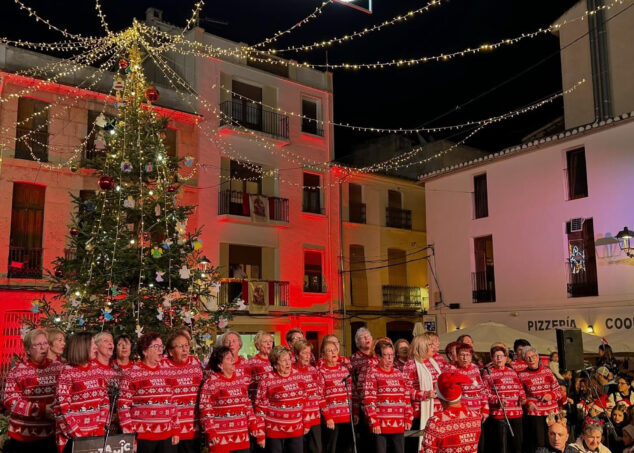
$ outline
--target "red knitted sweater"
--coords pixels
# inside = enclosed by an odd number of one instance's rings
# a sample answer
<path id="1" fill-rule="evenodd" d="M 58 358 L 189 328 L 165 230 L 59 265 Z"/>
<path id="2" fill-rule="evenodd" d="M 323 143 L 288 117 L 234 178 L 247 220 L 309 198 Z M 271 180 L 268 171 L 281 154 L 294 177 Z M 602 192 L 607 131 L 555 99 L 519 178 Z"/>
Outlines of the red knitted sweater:
<path id="1" fill-rule="evenodd" d="M 238 378 L 235 373 L 230 379 L 219 373 L 212 373 L 204 383 L 200 395 L 200 413 L 202 428 L 210 441 L 214 441 L 214 445 L 209 444 L 210 452 L 215 453 L 221 453 L 249 448 L 249 432 L 260 441 L 264 438 L 263 422 L 261 418 L 256 417 L 248 397 L 248 381 L 243 378 Z"/>
<path id="2" fill-rule="evenodd" d="M 319 374 L 316 368 L 310 365 L 305 367 L 300 366 L 297 362 L 293 367 L 304 376 L 306 384 L 306 397 L 307 397 L 305 410 L 306 410 L 309 427 L 319 425 L 321 421 L 320 413 L 325 407 L 324 390 L 319 378 Z"/>
<path id="3" fill-rule="evenodd" d="M 273 368 L 268 358 L 264 358 L 259 355 L 257 355 L 249 359 L 246 366 L 248 370 L 248 374 L 250 375 L 249 394 L 250 398 L 253 404 L 256 398 L 258 385 L 263 376 L 273 371 Z"/>
<path id="4" fill-rule="evenodd" d="M 75 366 L 65 365 L 59 376 L 57 389 L 55 410 L 57 417 L 57 445 L 60 452 L 64 449 L 67 442 L 72 438 L 81 437 L 99 436 L 104 435 L 105 425 L 108 420 L 109 406 L 109 399 L 107 390 L 108 382 L 103 369 L 94 362 L 90 362 L 85 366 Z"/>
<path id="5" fill-rule="evenodd" d="M 367 373 L 370 367 L 376 365 L 377 361 L 375 357 L 366 354 L 359 350 L 352 355 L 350 359 L 352 374 L 353 375 L 354 387 L 352 396 L 353 408 L 353 415 L 358 416 L 360 411 L 360 407 L 363 402 L 363 394 L 365 381 Z"/>
<path id="6" fill-rule="evenodd" d="M 484 377 L 484 383 L 488 390 L 489 403 L 491 412 L 491 417 L 495 419 L 504 419 L 504 414 L 499 401 L 492 384 L 495 384 L 499 396 L 504 406 L 508 418 L 521 418 L 523 414 L 522 406 L 526 400 L 526 394 L 517 374 L 511 367 L 505 367 L 501 369 L 494 367 L 489 369 L 490 374 L 485 372 Z"/>
<path id="7" fill-rule="evenodd" d="M 338 363 L 344 365 L 350 372 L 351 368 L 351 360 L 344 356 L 338 356 L 337 361 Z M 325 360 L 321 357 L 317 362 L 315 366 L 317 368 L 323 367 L 325 364 Z"/>
<path id="8" fill-rule="evenodd" d="M 53 406 L 59 374 L 63 366 L 62 362 L 47 360 L 39 366 L 29 361 L 18 363 L 14 368 L 10 370 L 7 376 L 3 402 L 9 413 L 9 437 L 24 442 L 31 442 L 54 437 L 55 429 L 55 419 L 47 417 L 46 408 Z"/>
<path id="9" fill-rule="evenodd" d="M 555 377 L 550 369 L 540 365 L 537 370 L 533 370 L 527 369 L 518 375 L 526 394 L 526 406 L 531 402 L 536 404 L 536 409 L 526 411 L 528 415 L 545 416 L 551 413 L 558 413 L 558 401 L 562 398 L 560 387 Z M 546 395 L 550 395 L 550 400 L 545 402 L 544 398 Z"/>
<path id="10" fill-rule="evenodd" d="M 174 389 L 174 401 L 176 405 L 177 415 L 177 434 L 181 440 L 191 439 L 199 437 L 200 433 L 199 425 L 196 421 L 196 415 L 198 395 L 202 381 L 202 367 L 200 361 L 195 357 L 189 356 L 183 364 L 176 363 L 169 358 L 161 362 L 161 366 L 167 369 L 169 379 L 176 383 Z"/>
<path id="11" fill-rule="evenodd" d="M 479 368 L 471 362 L 468 367 L 464 368 L 457 367 L 455 368 L 457 372 L 467 377 L 471 382 L 471 384 L 462 386 L 462 404 L 468 409 L 474 412 L 481 414 L 484 418 L 488 417 L 489 411 L 489 406 L 488 402 L 489 396 L 487 388 L 483 384 Z"/>
<path id="12" fill-rule="evenodd" d="M 364 410 L 369 424 L 372 428 L 380 426 L 382 434 L 403 433 L 405 423 L 411 424 L 413 413 L 410 398 L 410 391 L 405 378 L 401 372 L 393 368 L 388 372 L 377 366 L 374 366 L 368 371 L 364 386 Z"/>
<path id="13" fill-rule="evenodd" d="M 289 376 L 283 377 L 276 372 L 269 373 L 262 379 L 258 388 L 255 407 L 258 415 L 264 418 L 266 436 L 272 438 L 289 438 L 302 436 L 304 429 L 310 428 L 306 406 L 306 386 L 305 377 L 293 368 Z"/>
<path id="14" fill-rule="evenodd" d="M 435 391 L 437 380 L 441 372 L 446 370 L 438 362 L 437 365 L 439 367 L 440 373 L 428 358 L 422 362 L 423 364 L 430 373 L 432 377 L 432 390 L 421 390 L 420 383 L 415 361 L 410 359 L 403 367 L 403 374 L 407 380 L 408 386 L 410 390 L 414 417 L 416 419 L 420 418 L 420 409 L 421 401 L 427 400 L 429 398 L 430 392 Z M 442 411 L 442 404 L 438 398 L 434 398 L 433 403 L 433 407 L 434 413 L 438 413 Z M 446 362 L 445 362 L 446 366 L 451 366 Z"/>
<path id="15" fill-rule="evenodd" d="M 432 416 L 427 423 L 423 439 L 421 453 L 473 453 L 477 452 L 478 441 L 481 433 L 481 416 L 469 410 L 462 406 L 458 407 L 447 407 L 441 412 Z"/>
<path id="16" fill-rule="evenodd" d="M 177 428 L 177 413 L 174 398 L 174 389 L 177 384 L 176 380 L 170 376 L 167 369 L 158 365 L 153 368 L 146 365 L 142 361 L 138 361 L 130 368 L 124 372 L 120 387 L 120 396 L 118 402 L 118 411 L 121 428 L 124 433 L 137 433 L 137 438 L 149 440 L 163 440 L 169 438 L 173 435 L 178 435 Z"/>
<path id="17" fill-rule="evenodd" d="M 325 404 L 322 413 L 325 420 L 332 420 L 336 423 L 350 422 L 350 411 L 347 391 L 343 379 L 349 376 L 349 369 L 344 365 L 340 363 L 333 367 L 330 367 L 325 364 L 318 368 L 320 382 L 324 392 Z M 348 383 L 350 386 L 350 379 Z"/>

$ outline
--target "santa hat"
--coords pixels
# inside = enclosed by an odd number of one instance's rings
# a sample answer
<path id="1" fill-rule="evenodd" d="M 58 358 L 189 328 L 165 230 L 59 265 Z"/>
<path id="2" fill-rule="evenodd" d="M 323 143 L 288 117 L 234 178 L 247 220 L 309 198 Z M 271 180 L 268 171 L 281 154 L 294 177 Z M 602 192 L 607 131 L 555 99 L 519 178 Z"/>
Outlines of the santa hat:
<path id="1" fill-rule="evenodd" d="M 473 382 L 463 374 L 455 372 L 445 372 L 440 375 L 437 381 L 436 389 L 438 398 L 439 398 L 450 403 L 456 402 L 460 400 L 462 395 L 462 385 L 469 385 Z"/>
<path id="2" fill-rule="evenodd" d="M 600 399 L 594 400 L 591 406 L 595 408 L 596 410 L 600 412 L 604 412 L 605 408 L 607 408 L 610 403 L 609 404 L 609 399 L 607 395 L 602 395 Z"/>

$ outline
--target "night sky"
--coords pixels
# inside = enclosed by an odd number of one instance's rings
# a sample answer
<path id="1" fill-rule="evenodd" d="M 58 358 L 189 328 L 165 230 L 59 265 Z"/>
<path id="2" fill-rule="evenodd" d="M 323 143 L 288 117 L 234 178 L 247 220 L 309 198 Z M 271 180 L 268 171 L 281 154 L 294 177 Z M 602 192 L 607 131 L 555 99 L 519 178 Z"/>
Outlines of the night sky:
<path id="1" fill-rule="evenodd" d="M 335 121 L 377 127 L 404 128 L 447 125 L 484 118 L 535 102 L 562 89 L 558 38 L 549 34 L 489 53 L 463 57 L 443 63 L 428 63 L 412 68 L 395 68 L 380 70 L 334 71 Z M 550 25 L 575 2 L 571 0 L 452 0 L 403 24 L 393 26 L 347 44 L 330 47 L 327 58 L 330 63 L 347 62 L 358 63 L 436 55 L 516 36 Z M 255 43 L 273 35 L 277 30 L 286 29 L 314 10 L 321 3 L 307 0 L 209 0 L 200 16 L 229 24 L 200 23 L 209 32 L 237 41 Z M 425 2 L 418 0 L 374 0 L 374 14 L 368 15 L 340 4 L 327 5 L 322 15 L 278 42 L 278 47 L 304 43 L 352 32 L 423 6 Z M 562 114 L 562 100 L 516 119 L 489 127 L 467 143 L 492 152 L 519 142 L 524 136 Z M 93 0 L 22 0 L 51 22 L 72 32 L 88 35 L 102 35 Z M 142 20 L 146 8 L 152 6 L 164 10 L 164 21 L 183 26 L 195 3 L 184 0 L 102 0 L 103 10 L 112 29 L 119 30 L 128 26 L 134 16 Z M 64 38 L 31 19 L 9 0 L 5 0 L 0 17 L 1 35 L 14 39 L 54 41 Z M 375 136 L 336 128 L 336 150 L 338 158 L 345 155 L 353 144 Z M 325 50 L 307 54 L 286 53 L 285 57 L 322 64 L 327 60 Z M 433 138 L 461 139 L 465 134 L 449 135 L 436 134 Z"/>

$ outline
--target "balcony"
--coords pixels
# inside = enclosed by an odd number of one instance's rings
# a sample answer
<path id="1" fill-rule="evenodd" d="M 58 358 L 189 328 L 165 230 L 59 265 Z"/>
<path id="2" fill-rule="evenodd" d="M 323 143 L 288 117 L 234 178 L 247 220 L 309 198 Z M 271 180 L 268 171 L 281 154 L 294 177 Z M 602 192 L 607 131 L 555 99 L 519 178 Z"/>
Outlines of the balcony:
<path id="1" fill-rule="evenodd" d="M 231 301 L 241 299 L 248 305 L 249 301 L 253 299 L 254 295 L 249 293 L 249 282 L 260 286 L 266 286 L 267 292 L 263 295 L 268 304 L 268 308 L 289 307 L 289 282 L 281 281 L 252 280 L 228 278 L 221 281 L 218 304 L 225 305 Z"/>
<path id="2" fill-rule="evenodd" d="M 407 309 L 422 310 L 424 298 L 422 295 L 422 289 L 418 287 L 398 286 L 388 285 L 382 285 L 383 299 L 383 306 L 387 308 L 398 309 Z"/>
<path id="3" fill-rule="evenodd" d="M 45 131 L 33 130 L 28 128 L 18 127 L 16 129 L 16 137 L 15 158 L 29 160 L 38 160 L 42 162 L 48 162 L 48 142 L 49 134 Z"/>
<path id="4" fill-rule="evenodd" d="M 349 205 L 349 222 L 362 224 L 366 224 L 366 207 L 365 203 L 355 203 L 351 202 Z"/>
<path id="5" fill-rule="evenodd" d="M 250 198 L 250 194 L 243 192 L 226 190 L 218 192 L 218 215 L 232 215 L 251 218 L 254 222 L 259 221 L 263 221 L 255 216 L 252 216 Z M 268 205 L 259 206 L 260 212 L 265 216 L 259 216 L 267 219 L 272 222 L 289 223 L 289 206 L 288 199 L 283 198 L 260 195 L 261 198 L 266 199 Z"/>
<path id="6" fill-rule="evenodd" d="M 596 272 L 591 272 L 587 267 L 587 262 L 582 265 L 566 262 L 566 271 L 568 275 L 567 290 L 568 297 L 587 297 L 598 296 L 598 284 L 596 278 Z"/>
<path id="7" fill-rule="evenodd" d="M 386 226 L 396 228 L 411 230 L 412 229 L 411 216 L 411 210 L 405 210 L 405 209 L 386 207 Z"/>
<path id="8" fill-rule="evenodd" d="M 9 250 L 8 271 L 8 278 L 15 278 L 38 279 L 42 279 L 42 262 L 43 248 L 29 248 L 10 246 Z"/>
<path id="9" fill-rule="evenodd" d="M 495 286 L 493 268 L 489 271 L 472 272 L 472 298 L 474 303 L 489 302 L 495 302 Z"/>
<path id="10" fill-rule="evenodd" d="M 288 140 L 289 136 L 289 120 L 288 116 L 279 114 L 265 109 L 258 104 L 241 100 L 224 101 L 220 105 L 220 109 L 223 114 L 220 119 L 220 126 L 228 125 L 229 126 L 236 125 L 268 134 L 274 137 Z"/>

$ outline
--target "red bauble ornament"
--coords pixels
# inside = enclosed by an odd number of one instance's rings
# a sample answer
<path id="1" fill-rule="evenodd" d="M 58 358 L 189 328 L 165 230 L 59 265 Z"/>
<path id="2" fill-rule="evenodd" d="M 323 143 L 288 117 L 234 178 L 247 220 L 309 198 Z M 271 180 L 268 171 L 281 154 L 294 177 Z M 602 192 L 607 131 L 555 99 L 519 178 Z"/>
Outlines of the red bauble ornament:
<path id="1" fill-rule="evenodd" d="M 74 227 L 70 228 L 69 232 L 71 236 L 78 236 L 80 234 L 80 230 L 77 228 Z"/>
<path id="2" fill-rule="evenodd" d="M 113 189 L 114 187 L 114 180 L 111 176 L 104 175 L 99 178 L 98 185 L 102 191 L 109 191 Z"/>
<path id="3" fill-rule="evenodd" d="M 156 102 L 159 98 L 160 97 L 159 92 L 155 87 L 148 87 L 150 88 L 146 89 L 145 94 L 146 99 L 150 102 Z"/>
<path id="4" fill-rule="evenodd" d="M 173 185 L 172 185 L 167 188 L 167 190 L 168 192 L 173 193 L 177 191 L 177 187 Z"/>
<path id="5" fill-rule="evenodd" d="M 57 269 L 54 274 L 56 277 L 61 278 L 64 276 L 63 271 L 61 269 Z"/>
<path id="6" fill-rule="evenodd" d="M 120 59 L 119 62 L 119 67 L 122 69 L 127 69 L 129 65 L 129 62 L 125 59 Z"/>

